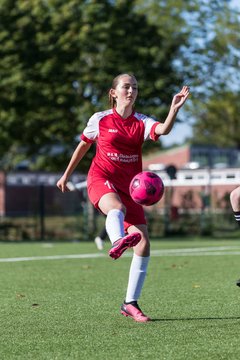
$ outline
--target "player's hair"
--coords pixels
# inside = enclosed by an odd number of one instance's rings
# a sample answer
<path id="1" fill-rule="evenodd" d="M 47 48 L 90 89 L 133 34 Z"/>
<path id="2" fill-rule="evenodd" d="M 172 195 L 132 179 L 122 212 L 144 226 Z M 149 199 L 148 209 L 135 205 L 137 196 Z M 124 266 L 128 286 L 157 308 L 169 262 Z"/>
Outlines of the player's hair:
<path id="1" fill-rule="evenodd" d="M 116 101 L 114 97 L 112 97 L 111 93 L 111 89 L 115 89 L 116 89 L 117 86 L 121 77 L 126 76 L 128 76 L 132 78 L 137 81 L 135 76 L 133 74 L 123 73 L 118 75 L 113 79 L 111 88 L 109 91 L 108 95 L 109 97 L 109 103 L 112 109 L 113 108 L 116 106 Z"/>

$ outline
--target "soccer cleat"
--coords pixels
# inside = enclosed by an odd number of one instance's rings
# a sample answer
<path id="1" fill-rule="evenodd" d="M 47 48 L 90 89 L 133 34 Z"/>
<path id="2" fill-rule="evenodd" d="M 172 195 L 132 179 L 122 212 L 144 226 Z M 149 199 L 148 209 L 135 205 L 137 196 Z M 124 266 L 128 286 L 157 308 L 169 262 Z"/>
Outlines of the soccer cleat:
<path id="1" fill-rule="evenodd" d="M 131 317 L 137 322 L 147 322 L 151 320 L 151 319 L 142 312 L 137 303 L 137 301 L 133 301 L 130 303 L 126 303 L 124 302 L 121 306 L 121 314 L 127 317 Z"/>
<path id="2" fill-rule="evenodd" d="M 97 236 L 94 241 L 98 249 L 99 250 L 103 250 L 104 246 L 104 243 L 102 239 L 98 236 Z"/>
<path id="3" fill-rule="evenodd" d="M 124 251 L 131 247 L 133 247 L 137 245 L 140 241 L 141 240 L 141 236 L 140 233 L 136 232 L 134 233 L 132 233 L 114 242 L 114 243 L 112 247 L 109 252 L 109 256 L 116 260 L 117 259 L 122 255 Z"/>
<path id="4" fill-rule="evenodd" d="M 240 287 L 240 279 L 236 281 L 236 285 Z"/>

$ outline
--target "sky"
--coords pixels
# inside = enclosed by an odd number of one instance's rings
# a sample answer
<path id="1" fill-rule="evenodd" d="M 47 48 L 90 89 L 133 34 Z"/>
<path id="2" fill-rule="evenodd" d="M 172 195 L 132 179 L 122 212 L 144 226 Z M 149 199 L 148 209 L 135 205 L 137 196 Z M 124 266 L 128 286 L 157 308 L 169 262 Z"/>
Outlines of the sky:
<path id="1" fill-rule="evenodd" d="M 161 142 L 164 147 L 166 147 L 176 144 L 180 145 L 184 143 L 186 139 L 192 136 L 192 129 L 191 125 L 183 123 L 175 123 L 170 133 L 167 135 L 161 137 Z"/>
<path id="2" fill-rule="evenodd" d="M 240 4 L 239 0 L 232 0 L 231 3 L 233 7 L 235 6 L 239 9 L 240 8 Z"/>

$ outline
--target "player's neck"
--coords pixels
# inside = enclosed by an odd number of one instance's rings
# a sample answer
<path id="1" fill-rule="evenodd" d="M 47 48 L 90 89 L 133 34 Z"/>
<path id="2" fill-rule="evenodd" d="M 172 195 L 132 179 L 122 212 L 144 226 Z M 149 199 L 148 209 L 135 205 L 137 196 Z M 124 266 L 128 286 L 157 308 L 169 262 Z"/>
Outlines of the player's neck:
<path id="1" fill-rule="evenodd" d="M 126 107 L 117 105 L 116 108 L 117 113 L 123 118 L 125 119 L 129 117 L 132 113 L 133 109 L 132 106 Z"/>

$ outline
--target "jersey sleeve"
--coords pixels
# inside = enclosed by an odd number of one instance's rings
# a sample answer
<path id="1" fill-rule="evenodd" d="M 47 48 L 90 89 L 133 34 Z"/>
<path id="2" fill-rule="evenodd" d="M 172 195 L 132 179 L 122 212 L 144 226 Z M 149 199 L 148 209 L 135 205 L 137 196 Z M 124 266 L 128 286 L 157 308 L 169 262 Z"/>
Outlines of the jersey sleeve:
<path id="1" fill-rule="evenodd" d="M 155 134 L 155 129 L 159 123 L 159 122 L 150 117 L 147 116 L 142 114 L 137 114 L 139 118 L 139 119 L 143 121 L 145 130 L 144 131 L 144 140 L 150 140 L 157 141 L 159 137 L 160 136 Z"/>
<path id="2" fill-rule="evenodd" d="M 84 141 L 88 143 L 92 143 L 96 141 L 98 137 L 99 131 L 99 120 L 100 120 L 96 113 L 93 115 L 92 115 L 87 124 L 80 138 Z"/>

